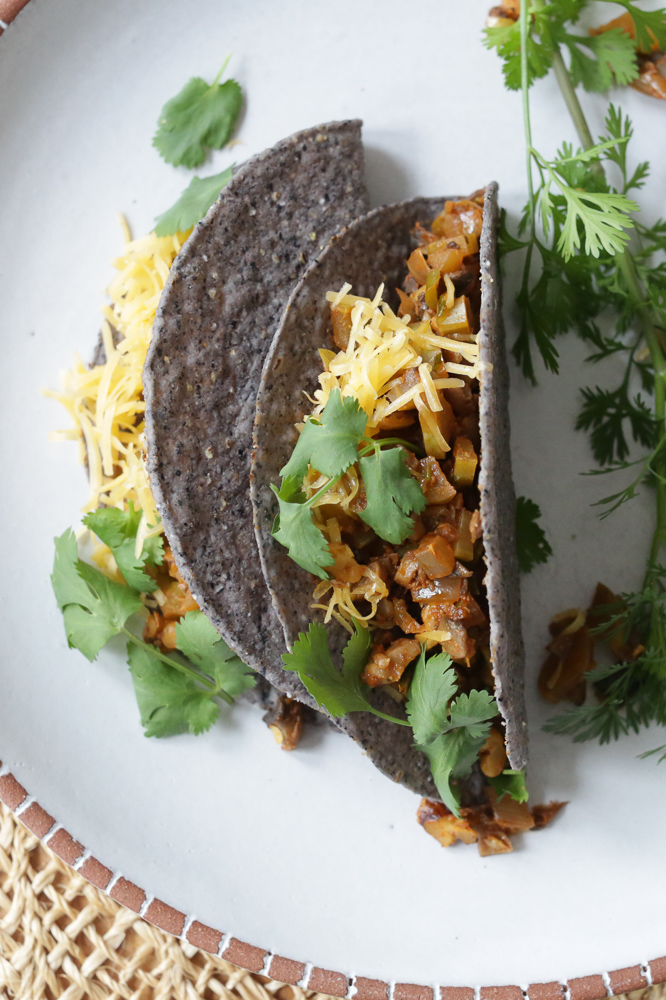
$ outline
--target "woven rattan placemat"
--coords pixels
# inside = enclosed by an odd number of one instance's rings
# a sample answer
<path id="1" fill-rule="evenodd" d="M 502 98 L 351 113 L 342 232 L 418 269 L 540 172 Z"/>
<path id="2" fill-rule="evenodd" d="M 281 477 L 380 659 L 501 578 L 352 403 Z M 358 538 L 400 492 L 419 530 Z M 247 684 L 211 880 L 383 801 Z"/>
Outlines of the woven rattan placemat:
<path id="1" fill-rule="evenodd" d="M 282 984 L 245 971 L 197 949 L 185 941 L 161 931 L 90 884 L 52 853 L 0 803 L 0 1000 L 85 1000 L 234 1000 L 304 1000 L 323 996 Z"/>
<path id="2" fill-rule="evenodd" d="M 161 931 L 98 890 L 53 854 L 0 803 L 0 1000 L 85 1000 L 252 1000 L 303 1000 L 322 996 L 245 971 L 197 949 L 185 941 Z M 666 987 L 661 985 L 626 995 L 633 1000 L 666 1000 Z"/>

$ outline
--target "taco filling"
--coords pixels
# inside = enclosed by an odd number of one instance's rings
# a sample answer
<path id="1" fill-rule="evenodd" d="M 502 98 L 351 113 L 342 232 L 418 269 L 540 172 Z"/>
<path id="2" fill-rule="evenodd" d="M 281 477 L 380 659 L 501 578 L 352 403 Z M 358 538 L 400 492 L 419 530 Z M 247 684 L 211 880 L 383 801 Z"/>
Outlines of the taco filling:
<path id="1" fill-rule="evenodd" d="M 371 651 L 359 680 L 370 688 L 384 690 L 397 702 L 407 702 L 417 663 L 429 652 L 449 654 L 458 687 L 451 700 L 473 691 L 494 693 L 478 476 L 482 459 L 479 420 L 479 345 L 481 294 L 479 252 L 484 196 L 483 190 L 462 201 L 449 201 L 427 227 L 418 223 L 396 312 L 388 305 L 382 285 L 373 299 L 354 295 L 350 284 L 328 293 L 335 350 L 323 347 L 319 352 L 324 368 L 293 454 L 283 469 L 279 501 L 297 497 L 308 506 L 319 539 L 300 546 L 286 518 L 288 507 L 281 502 L 273 536 L 288 547 L 292 558 L 316 577 L 310 605 L 351 632 L 370 629 Z M 483 781 L 518 775 L 508 764 L 503 718 L 497 712 L 475 755 Z M 497 795 L 491 786 L 482 798 L 484 815 L 469 809 L 455 820 L 456 836 L 437 837 L 443 842 L 461 838 L 475 842 Z M 532 828 L 534 820 L 524 800 L 512 804 L 521 815 L 520 829 Z M 335 475 L 350 438 L 359 458 Z M 517 830 L 514 813 L 510 830 L 501 828 L 501 816 L 492 816 L 493 830 L 504 835 Z M 451 815 L 446 805 L 433 804 L 437 812 Z"/>

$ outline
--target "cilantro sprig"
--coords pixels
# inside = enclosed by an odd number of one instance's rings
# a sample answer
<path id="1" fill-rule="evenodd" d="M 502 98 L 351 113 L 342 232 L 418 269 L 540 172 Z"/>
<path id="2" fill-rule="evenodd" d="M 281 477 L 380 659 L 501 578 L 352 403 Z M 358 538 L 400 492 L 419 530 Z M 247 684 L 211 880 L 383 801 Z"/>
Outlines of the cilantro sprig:
<path id="1" fill-rule="evenodd" d="M 366 415 L 354 397 L 344 397 L 337 388 L 330 395 L 319 420 L 310 416 L 306 421 L 290 459 L 281 470 L 281 487 L 271 484 L 280 508 L 273 527 L 273 537 L 288 549 L 290 557 L 300 566 L 323 579 L 328 579 L 327 569 L 334 561 L 324 537 L 312 520 L 312 510 L 321 498 L 331 491 L 349 469 L 358 462 L 366 493 L 366 507 L 358 514 L 379 536 L 393 544 L 400 544 L 413 532 L 413 514 L 422 512 L 426 505 L 426 499 L 417 481 L 409 472 L 403 449 L 418 450 L 414 445 L 397 438 L 372 439 L 365 436 Z M 302 489 L 302 479 L 310 466 L 330 478 L 309 500 Z"/>
<path id="2" fill-rule="evenodd" d="M 549 371 L 558 372 L 557 338 L 573 329 L 590 347 L 589 363 L 624 360 L 624 371 L 615 388 L 583 387 L 577 428 L 588 433 L 597 467 L 590 475 L 626 474 L 630 482 L 597 501 L 603 518 L 633 499 L 647 481 L 654 486 L 656 518 L 642 588 L 623 597 L 623 609 L 615 624 L 637 651 L 634 659 L 587 673 L 602 700 L 573 708 L 548 723 L 547 729 L 580 740 L 597 739 L 603 743 L 655 721 L 666 727 L 666 617 L 663 561 L 666 539 L 666 223 L 661 219 L 651 225 L 642 221 L 634 194 L 643 188 L 650 169 L 645 161 L 630 169 L 628 149 L 633 133 L 631 121 L 610 103 L 603 132 L 595 142 L 580 102 L 577 87 L 596 92 L 633 81 L 639 73 L 635 48 L 649 52 L 653 42 L 666 48 L 666 8 L 647 12 L 631 0 L 614 0 L 631 15 L 637 42 L 617 29 L 586 38 L 572 30 L 588 4 L 585 0 L 528 0 L 521 4 L 519 21 L 506 28 L 488 30 L 486 42 L 502 56 L 507 87 L 522 90 L 526 146 L 528 199 L 517 238 L 502 230 L 502 252 L 525 251 L 523 276 L 518 299 L 522 326 L 513 351 L 526 376 L 536 382 L 532 351 L 536 347 Z M 580 140 L 578 151 L 565 144 L 553 159 L 539 153 L 532 144 L 529 87 L 552 69 Z M 602 334 L 598 319 L 610 310 L 614 314 L 615 332 Z"/>
<path id="3" fill-rule="evenodd" d="M 443 652 L 426 659 L 426 651 L 423 645 L 410 687 L 406 710 L 408 721 L 385 713 L 376 708 L 369 699 L 370 690 L 360 679 L 371 648 L 369 631 L 359 628 L 349 640 L 342 654 L 342 671 L 334 665 L 328 645 L 326 630 L 322 624 L 312 622 L 307 633 L 299 635 L 291 652 L 283 655 L 285 669 L 296 672 L 319 706 L 324 708 L 336 719 L 352 712 L 366 711 L 395 724 L 412 727 L 416 749 L 425 753 L 429 760 L 434 781 L 441 799 L 456 816 L 460 814 L 460 798 L 453 779 L 468 776 L 490 731 L 490 722 L 498 713 L 498 707 L 490 692 L 479 690 L 458 694 L 458 680 L 449 655 Z M 501 787 L 501 794 L 524 794 L 524 779 L 521 792 L 519 779 L 513 779 Z M 506 772 L 512 776 L 521 772 Z"/>
<path id="4" fill-rule="evenodd" d="M 406 711 L 414 732 L 415 746 L 427 755 L 436 787 L 443 802 L 455 815 L 459 815 L 460 797 L 451 779 L 468 776 L 490 731 L 490 722 L 498 713 L 498 705 L 487 690 L 475 690 L 454 697 L 458 686 L 457 677 L 449 654 L 441 653 L 427 658 L 423 646 L 410 688 Z"/>
<path id="5" fill-rule="evenodd" d="M 209 729 L 219 716 L 218 698 L 231 705 L 238 695 L 254 686 L 255 680 L 249 670 L 227 645 L 201 611 L 190 611 L 175 625 L 177 651 L 170 656 L 139 638 L 129 626 L 130 620 L 145 608 L 139 592 L 147 592 L 146 581 L 152 579 L 140 568 L 162 562 L 163 550 L 152 538 L 136 560 L 127 560 L 123 571 L 128 583 L 118 583 L 79 558 L 76 537 L 69 528 L 55 540 L 55 556 L 51 581 L 58 605 L 62 611 L 68 645 L 81 651 L 90 661 L 94 661 L 108 640 L 121 635 L 127 640 L 127 655 L 143 726 L 146 736 L 166 736 L 187 731 L 197 734 Z M 123 559 L 131 542 L 133 552 L 137 512 L 131 510 L 122 518 L 98 517 L 86 519 L 96 534 L 99 529 L 109 540 L 112 551 Z"/>
<path id="6" fill-rule="evenodd" d="M 516 545 L 519 567 L 522 572 L 527 573 L 531 571 L 535 565 L 546 563 L 552 554 L 552 549 L 538 520 L 541 516 L 541 510 L 535 502 L 525 497 L 517 497 L 516 506 Z"/>
<path id="7" fill-rule="evenodd" d="M 153 144 L 165 161 L 175 166 L 195 168 L 203 164 L 208 151 L 212 149 L 220 149 L 228 143 L 232 136 L 240 113 L 243 98 L 240 84 L 232 79 L 219 83 L 229 62 L 229 56 L 211 85 L 200 77 L 191 78 L 184 86 L 179 93 L 165 104 L 160 114 Z"/>

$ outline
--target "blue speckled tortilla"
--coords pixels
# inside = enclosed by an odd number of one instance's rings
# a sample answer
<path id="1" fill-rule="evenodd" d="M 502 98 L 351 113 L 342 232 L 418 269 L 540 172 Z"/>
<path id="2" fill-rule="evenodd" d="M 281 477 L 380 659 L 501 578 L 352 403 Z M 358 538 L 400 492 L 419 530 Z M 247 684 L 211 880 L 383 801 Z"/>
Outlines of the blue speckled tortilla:
<path id="1" fill-rule="evenodd" d="M 277 505 L 269 483 L 279 481 L 279 470 L 286 462 L 298 437 L 294 426 L 310 407 L 302 392 L 314 390 L 321 367 L 318 348 L 331 342 L 331 324 L 326 292 L 350 281 L 354 293 L 372 297 L 382 281 L 389 293 L 402 282 L 412 229 L 417 220 L 427 224 L 443 206 L 443 199 L 419 199 L 375 210 L 343 231 L 304 275 L 292 295 L 266 361 L 258 397 L 252 477 L 252 494 L 255 528 L 265 576 L 289 646 L 312 618 L 312 577 L 294 563 L 270 533 Z M 515 550 L 515 500 L 511 474 L 508 414 L 508 378 L 500 304 L 500 288 L 496 249 L 497 185 L 487 187 L 480 250 L 482 290 L 480 348 L 483 369 L 480 379 L 480 423 L 482 455 L 480 479 L 481 507 L 487 568 L 486 583 L 490 615 L 491 647 L 498 705 L 506 724 L 507 748 L 512 767 L 519 768 L 526 764 L 527 750 L 523 675 L 524 663 L 520 618 L 520 582 Z M 410 747 L 410 731 L 364 714 L 351 716 L 357 738 L 379 766 L 389 773 L 402 773 L 406 784 L 419 789 L 424 788 L 424 759 Z M 339 644 L 344 640 L 343 629 L 332 624 L 329 631 Z M 395 704 L 384 694 L 383 710 L 395 711 Z"/>

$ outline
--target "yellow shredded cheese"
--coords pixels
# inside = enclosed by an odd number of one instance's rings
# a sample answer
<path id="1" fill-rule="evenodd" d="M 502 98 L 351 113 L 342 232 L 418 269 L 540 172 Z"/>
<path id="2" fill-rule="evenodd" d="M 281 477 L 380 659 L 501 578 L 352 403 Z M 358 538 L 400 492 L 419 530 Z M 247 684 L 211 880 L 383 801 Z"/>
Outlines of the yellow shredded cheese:
<path id="1" fill-rule="evenodd" d="M 189 233 L 160 238 L 153 234 L 133 241 L 125 219 L 121 217 L 126 243 L 123 253 L 112 262 L 116 273 L 107 290 L 110 301 L 103 309 L 105 319 L 101 332 L 105 363 L 88 368 L 77 354 L 72 368 L 61 375 L 61 392 L 46 390 L 45 394 L 59 401 L 67 410 L 75 424 L 74 429 L 54 432 L 51 437 L 56 440 L 78 439 L 81 445 L 81 460 L 88 465 L 90 495 L 84 510 L 89 511 L 103 505 L 125 508 L 130 502 L 143 512 L 137 536 L 137 549 L 139 553 L 146 537 L 160 532 L 161 528 L 149 484 L 145 463 L 144 407 L 142 374 L 158 303 L 172 264 Z M 98 562 L 106 558 L 98 554 Z"/>
<path id="2" fill-rule="evenodd" d="M 447 315 L 442 320 L 448 332 L 472 338 L 463 340 L 434 333 L 428 320 L 411 321 L 410 317 L 399 318 L 382 298 L 384 289 L 381 285 L 373 299 L 353 295 L 349 284 L 345 283 L 338 292 L 328 291 L 327 302 L 350 311 L 351 326 L 347 347 L 337 353 L 323 349 L 319 352 L 325 370 L 320 374 L 313 415 L 321 414 L 332 391 L 337 388 L 342 395 L 355 397 L 367 415 L 366 435 L 377 434 L 383 420 L 399 411 L 416 408 L 423 427 L 427 427 L 430 450 L 438 458 L 444 458 L 451 448 L 441 432 L 439 415 L 444 409 L 438 390 L 465 386 L 465 380 L 449 376 L 462 375 L 477 379 L 479 371 L 479 348 L 468 324 L 467 304 L 464 296 L 456 299 L 453 283 L 447 274 L 445 278 Z M 330 579 L 319 582 L 315 589 L 313 607 L 324 611 L 326 623 L 334 618 L 350 631 L 352 619 L 364 625 L 375 616 L 379 601 L 388 595 L 386 584 L 366 566 L 363 578 L 354 586 Z M 316 502 L 324 508 L 337 503 L 346 517 L 360 487 L 358 473 L 353 469 Z M 312 520 L 330 542 L 340 542 L 340 526 L 335 517 L 325 519 L 315 506 Z M 426 360 L 442 350 L 458 354 L 465 363 L 445 362 L 437 367 L 441 377 L 443 367 L 448 377 L 433 378 L 433 364 Z M 326 485 L 328 478 L 310 469 L 302 483 L 306 496 L 311 497 Z M 423 634 L 428 643 L 445 641 L 451 636 L 443 631 Z M 416 369 L 419 381 L 411 385 L 404 383 L 405 371 Z M 357 600 L 367 601 L 372 609 L 363 616 L 355 604 Z M 403 386 L 405 390 L 392 400 L 389 394 Z"/>

